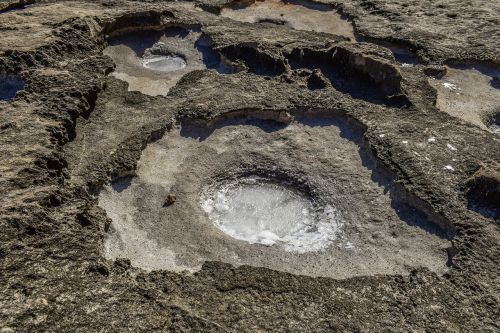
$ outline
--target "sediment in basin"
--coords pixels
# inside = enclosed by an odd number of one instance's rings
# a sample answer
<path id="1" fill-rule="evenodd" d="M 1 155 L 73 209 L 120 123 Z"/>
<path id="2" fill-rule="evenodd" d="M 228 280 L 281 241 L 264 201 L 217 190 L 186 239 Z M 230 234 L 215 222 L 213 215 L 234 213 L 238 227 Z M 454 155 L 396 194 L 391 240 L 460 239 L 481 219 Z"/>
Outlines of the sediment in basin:
<path id="1" fill-rule="evenodd" d="M 104 54 L 110 56 L 116 64 L 116 69 L 111 75 L 129 84 L 129 91 L 139 91 L 145 94 L 154 96 L 167 94 L 170 89 L 186 74 L 194 70 L 215 69 L 222 73 L 230 72 L 227 64 L 223 64 L 221 57 L 208 46 L 200 31 L 171 27 L 161 31 L 136 31 L 117 36 L 109 40 L 109 46 L 104 50 Z"/>
<path id="2" fill-rule="evenodd" d="M 298 30 L 305 30 L 329 33 L 347 37 L 354 41 L 355 39 L 353 28 L 349 22 L 341 17 L 333 8 L 327 5 L 298 0 L 285 2 L 278 0 L 267 0 L 263 1 L 256 1 L 243 8 L 239 5 L 222 9 L 221 16 L 244 22 L 255 23 L 267 22 L 282 25 L 286 25 Z"/>

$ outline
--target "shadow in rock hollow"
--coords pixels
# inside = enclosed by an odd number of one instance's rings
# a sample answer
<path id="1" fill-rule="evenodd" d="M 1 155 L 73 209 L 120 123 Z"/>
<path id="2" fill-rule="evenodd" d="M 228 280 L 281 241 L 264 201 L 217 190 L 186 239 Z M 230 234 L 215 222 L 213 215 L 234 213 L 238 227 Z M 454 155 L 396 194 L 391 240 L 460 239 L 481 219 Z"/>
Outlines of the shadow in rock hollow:
<path id="1" fill-rule="evenodd" d="M 182 123 L 180 136 L 195 139 L 199 141 L 204 141 L 216 130 L 227 126 L 242 125 L 249 125 L 257 127 L 267 133 L 278 131 L 283 129 L 288 125 L 277 121 L 269 119 L 261 119 L 244 116 L 231 116 L 218 119 L 212 124 L 208 124 L 203 121 L 191 121 L 187 120 L 180 122 Z"/>
<path id="2" fill-rule="evenodd" d="M 341 137 L 351 141 L 358 145 L 359 149 L 358 151 L 362 161 L 363 166 L 370 170 L 372 174 L 371 179 L 384 189 L 384 193 L 389 192 L 391 200 L 391 206 L 395 211 L 400 219 L 409 225 L 421 228 L 427 232 L 437 236 L 441 238 L 451 240 L 453 237 L 453 233 L 450 228 L 439 223 L 434 222 L 432 217 L 416 207 L 412 206 L 411 202 L 412 195 L 396 185 L 395 180 L 390 171 L 385 169 L 377 163 L 374 157 L 364 143 L 364 136 L 365 130 L 363 126 L 355 121 L 344 116 L 333 113 L 330 115 L 304 115 L 296 117 L 296 121 L 307 126 L 313 127 L 320 126 L 335 126 L 339 128 Z"/>
<path id="3" fill-rule="evenodd" d="M 336 90 L 349 95 L 353 98 L 363 100 L 372 103 L 399 106 L 405 105 L 408 101 L 404 99 L 390 99 L 387 92 L 384 89 L 381 84 L 376 82 L 366 74 L 354 69 L 348 64 L 349 60 L 347 55 L 341 55 L 333 50 L 325 51 L 320 51 L 305 49 L 294 49 L 287 57 L 290 66 L 293 70 L 304 68 L 312 70 L 319 69 L 325 78 L 327 78 L 331 84 Z M 398 94 L 393 84 L 391 90 L 395 90 L 390 94 Z M 383 83 L 388 85 L 388 81 Z"/>
<path id="4" fill-rule="evenodd" d="M 25 83 L 20 76 L 16 75 L 0 75 L 0 100 L 9 100 L 14 99 L 18 91 L 24 89 Z"/>

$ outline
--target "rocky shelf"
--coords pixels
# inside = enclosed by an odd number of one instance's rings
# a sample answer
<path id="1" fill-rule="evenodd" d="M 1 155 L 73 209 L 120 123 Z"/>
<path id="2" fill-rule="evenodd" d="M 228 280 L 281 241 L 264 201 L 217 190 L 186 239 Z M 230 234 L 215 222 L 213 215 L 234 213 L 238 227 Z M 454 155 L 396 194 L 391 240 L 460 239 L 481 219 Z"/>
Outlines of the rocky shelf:
<path id="1" fill-rule="evenodd" d="M 0 214 L 0 332 L 124 332 L 333 332 L 449 332 L 498 332 L 498 296 L 500 181 L 498 4 L 487 0 L 426 2 L 416 1 L 307 0 L 87 1 L 0 1 L 0 143 L 2 148 Z"/>

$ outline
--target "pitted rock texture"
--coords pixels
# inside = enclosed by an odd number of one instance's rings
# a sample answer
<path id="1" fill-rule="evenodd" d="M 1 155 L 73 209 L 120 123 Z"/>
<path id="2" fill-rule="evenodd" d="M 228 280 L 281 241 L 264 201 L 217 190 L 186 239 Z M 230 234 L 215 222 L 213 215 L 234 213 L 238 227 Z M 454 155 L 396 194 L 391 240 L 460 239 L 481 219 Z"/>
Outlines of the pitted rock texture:
<path id="1" fill-rule="evenodd" d="M 178 2 L 117 0 L 113 1 L 38 1 L 27 7 L 13 1 L 0 1 L 0 74 L 21 76 L 25 84 L 12 100 L 0 101 L 0 189 L 0 332 L 120 332 L 124 331 L 201 332 L 374 332 L 379 331 L 498 332 L 498 276 L 500 240 L 497 217 L 499 136 L 492 131 L 440 109 L 439 95 L 420 63 L 403 66 L 381 42 L 397 43 L 415 53 L 425 65 L 487 61 L 490 67 L 498 66 L 498 4 L 494 1 L 378 1 L 344 0 L 331 4 L 352 21 L 359 43 L 333 33 L 298 30 L 286 25 L 241 22 L 217 15 L 224 6 L 235 5 L 227 1 Z M 354 120 L 363 130 L 361 139 L 375 166 L 394 181 L 389 194 L 427 216 L 435 228 L 449 231 L 453 237 L 446 249 L 446 271 L 436 272 L 425 267 L 412 267 L 403 272 L 342 278 L 304 276 L 257 266 L 235 266 L 220 259 L 204 262 L 197 273 L 158 270 L 149 272 L 131 264 L 130 258 L 106 259 L 102 251 L 113 222 L 98 204 L 98 194 L 108 184 L 135 175 L 142 152 L 184 122 L 216 123 L 219 118 L 256 116 L 290 125 L 300 113 L 317 110 Z M 128 91 L 128 84 L 110 75 L 117 65 L 103 52 L 112 37 L 127 32 L 151 30 L 161 31 L 175 26 L 200 31 L 208 47 L 238 70 L 228 75 L 204 68 L 187 73 L 162 97 Z M 344 81 L 349 77 L 372 88 L 365 96 Z M 180 195 L 167 210 L 183 203 Z M 306 60 L 294 66 L 293 59 Z M 311 155 L 309 163 L 317 162 Z"/>

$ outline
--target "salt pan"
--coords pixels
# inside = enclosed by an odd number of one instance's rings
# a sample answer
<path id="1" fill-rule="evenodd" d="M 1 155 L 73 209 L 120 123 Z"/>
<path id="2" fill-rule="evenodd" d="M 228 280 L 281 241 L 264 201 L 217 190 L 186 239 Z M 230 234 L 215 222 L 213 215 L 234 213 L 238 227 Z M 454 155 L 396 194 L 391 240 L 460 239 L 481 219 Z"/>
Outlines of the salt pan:
<path id="1" fill-rule="evenodd" d="M 208 190 L 206 194 L 202 196 L 202 207 L 214 224 L 225 233 L 234 238 L 248 242 L 252 244 L 275 245 L 281 246 L 288 251 L 301 253 L 321 250 L 329 247 L 336 237 L 341 223 L 336 210 L 331 206 L 317 207 L 313 202 L 287 187 L 280 184 L 267 182 L 257 178 L 249 178 L 238 182 L 224 185 L 214 190 Z"/>

